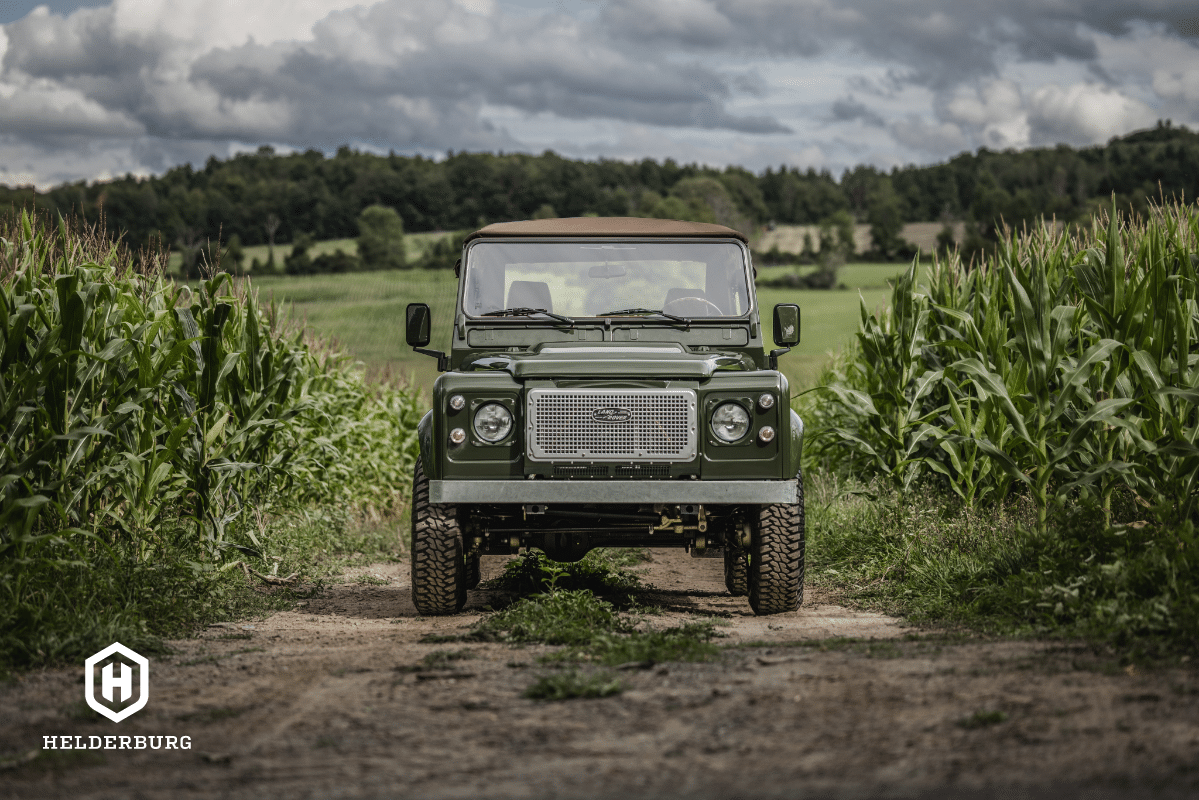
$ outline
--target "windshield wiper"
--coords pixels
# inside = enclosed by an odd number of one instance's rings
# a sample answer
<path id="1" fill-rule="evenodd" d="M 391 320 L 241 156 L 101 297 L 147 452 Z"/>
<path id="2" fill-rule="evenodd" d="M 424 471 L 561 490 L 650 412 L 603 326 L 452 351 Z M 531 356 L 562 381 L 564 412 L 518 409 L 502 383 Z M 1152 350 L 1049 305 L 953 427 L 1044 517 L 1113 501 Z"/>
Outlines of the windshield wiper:
<path id="1" fill-rule="evenodd" d="M 572 318 L 554 313 L 542 308 L 515 307 L 483 313 L 481 316 L 495 316 L 499 317 L 514 316 L 528 316 L 534 314 L 543 314 L 560 321 L 568 324 L 572 327 L 576 324 Z"/>
<path id="2" fill-rule="evenodd" d="M 627 309 L 606 312 L 597 316 L 602 317 L 613 316 L 654 314 L 662 316 L 685 325 L 690 326 L 692 321 L 687 318 L 681 317 L 658 310 L 643 308 L 631 308 Z"/>

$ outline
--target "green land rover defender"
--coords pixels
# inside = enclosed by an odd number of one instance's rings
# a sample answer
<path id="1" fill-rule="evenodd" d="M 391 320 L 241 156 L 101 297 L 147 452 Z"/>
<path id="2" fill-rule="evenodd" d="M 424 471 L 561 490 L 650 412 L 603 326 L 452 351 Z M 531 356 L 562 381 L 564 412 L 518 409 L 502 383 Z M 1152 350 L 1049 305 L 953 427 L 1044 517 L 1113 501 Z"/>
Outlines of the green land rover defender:
<path id="1" fill-rule="evenodd" d="M 804 424 L 791 408 L 788 380 L 777 370 L 777 358 L 800 340 L 799 307 L 782 303 L 773 308 L 774 343 L 782 348 L 766 352 L 746 237 L 720 225 L 640 218 L 573 218 L 491 224 L 465 239 L 449 353 L 426 349 L 431 339 L 431 308 L 419 302 L 406 307 L 406 341 L 418 351 L 437 358 L 442 373 L 433 384 L 432 409 L 419 424 L 420 457 L 415 467 L 411 533 L 412 597 L 420 614 L 454 614 L 479 582 L 481 554 L 514 554 L 522 547 L 539 547 L 553 560 L 574 561 L 596 546 L 680 547 L 697 556 L 724 557 L 726 587 L 762 615 L 796 610 L 801 602 L 804 566 L 804 495 L 800 467 Z"/>

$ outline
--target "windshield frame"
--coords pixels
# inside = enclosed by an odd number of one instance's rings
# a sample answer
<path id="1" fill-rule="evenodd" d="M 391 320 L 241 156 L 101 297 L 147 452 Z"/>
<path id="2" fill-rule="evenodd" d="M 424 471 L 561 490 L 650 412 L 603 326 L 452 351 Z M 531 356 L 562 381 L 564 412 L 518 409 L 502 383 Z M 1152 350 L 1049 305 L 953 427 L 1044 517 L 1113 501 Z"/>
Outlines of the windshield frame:
<path id="1" fill-rule="evenodd" d="M 758 304 L 749 248 L 744 242 L 732 237 L 709 237 L 551 236 L 538 236 L 520 237 L 505 236 L 501 237 L 480 237 L 469 242 L 464 253 L 462 268 L 457 290 L 457 310 L 464 320 L 479 323 L 513 325 L 527 325 L 531 324 L 561 326 L 566 324 L 545 315 L 517 316 L 518 317 L 473 315 L 466 312 L 465 293 L 473 248 L 484 243 L 627 244 L 733 244 L 740 248 L 742 256 L 742 269 L 747 289 L 748 307 L 742 314 L 734 316 L 704 317 L 688 317 L 689 324 L 712 325 L 716 326 L 751 322 L 758 309 Z M 642 324 L 676 327 L 683 323 L 655 314 L 640 314 L 624 316 L 571 316 L 571 320 L 602 324 L 627 324 L 632 321 Z"/>

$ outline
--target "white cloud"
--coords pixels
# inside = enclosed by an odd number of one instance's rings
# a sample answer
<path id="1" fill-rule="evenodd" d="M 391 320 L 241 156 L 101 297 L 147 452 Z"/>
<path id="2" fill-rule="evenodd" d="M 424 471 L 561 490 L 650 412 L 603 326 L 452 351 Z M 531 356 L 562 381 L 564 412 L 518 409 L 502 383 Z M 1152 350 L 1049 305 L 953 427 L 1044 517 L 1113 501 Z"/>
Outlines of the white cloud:
<path id="1" fill-rule="evenodd" d="M 1038 88 L 1031 96 L 1029 106 L 1029 121 L 1034 141 L 1039 144 L 1048 144 L 1061 142 L 1078 145 L 1094 144 L 1130 130 L 1150 126 L 1156 118 L 1155 112 L 1142 102 L 1126 96 L 1117 90 L 1092 83 L 1067 86 L 1049 85 Z"/>
<path id="2" fill-rule="evenodd" d="M 1030 139 L 1030 130 L 1021 88 L 1011 80 L 998 79 L 985 82 L 974 89 L 961 89 L 944 102 L 941 112 L 948 121 L 965 126 L 973 131 L 975 139 L 984 146 L 999 149 L 1028 146 Z"/>

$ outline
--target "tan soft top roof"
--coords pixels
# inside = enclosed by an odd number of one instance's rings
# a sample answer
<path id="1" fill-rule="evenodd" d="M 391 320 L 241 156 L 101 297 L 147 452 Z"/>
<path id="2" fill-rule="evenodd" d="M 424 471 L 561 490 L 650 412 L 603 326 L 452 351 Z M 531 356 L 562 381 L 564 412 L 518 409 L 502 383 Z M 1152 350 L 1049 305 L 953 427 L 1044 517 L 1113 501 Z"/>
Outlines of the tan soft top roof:
<path id="1" fill-rule="evenodd" d="M 466 242 L 483 237 L 575 236 L 593 237 L 732 237 L 748 243 L 747 237 L 740 232 L 722 225 L 663 219 L 626 217 L 576 217 L 496 223 L 484 227 L 467 236 Z"/>

